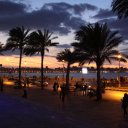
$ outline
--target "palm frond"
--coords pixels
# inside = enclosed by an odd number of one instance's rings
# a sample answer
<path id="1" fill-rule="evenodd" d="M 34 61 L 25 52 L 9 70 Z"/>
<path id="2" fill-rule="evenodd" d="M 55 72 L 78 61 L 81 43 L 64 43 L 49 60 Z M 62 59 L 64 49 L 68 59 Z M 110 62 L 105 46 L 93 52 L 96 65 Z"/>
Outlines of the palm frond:
<path id="1" fill-rule="evenodd" d="M 117 14 L 119 18 L 119 19 L 128 17 L 128 0 L 113 0 L 111 7 L 112 5 L 112 11 L 116 13 L 117 13 Z"/>
<path id="2" fill-rule="evenodd" d="M 79 62 L 83 64 L 89 62 L 89 63 L 94 62 L 103 65 L 104 62 L 107 61 L 110 63 L 111 63 L 111 59 L 116 55 L 119 55 L 119 52 L 116 50 L 114 49 L 116 48 L 123 42 L 121 36 L 119 36 L 118 31 L 112 31 L 108 28 L 107 23 L 103 24 L 96 23 L 94 24 L 90 24 L 86 26 L 81 26 L 79 31 L 76 32 L 76 40 L 79 42 L 75 42 L 71 44 L 74 48 L 77 52 L 78 51 L 81 56 L 81 61 Z"/>

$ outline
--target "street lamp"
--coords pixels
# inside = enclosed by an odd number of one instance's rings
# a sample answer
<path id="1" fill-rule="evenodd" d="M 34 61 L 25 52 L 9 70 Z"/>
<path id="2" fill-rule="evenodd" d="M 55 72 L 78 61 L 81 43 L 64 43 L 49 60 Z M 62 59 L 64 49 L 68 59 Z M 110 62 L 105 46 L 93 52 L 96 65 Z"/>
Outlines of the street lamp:
<path id="1" fill-rule="evenodd" d="M 121 55 L 116 56 L 118 57 L 119 61 L 119 70 L 118 75 L 119 87 L 121 87 L 120 80 L 120 63 Z"/>
<path id="2" fill-rule="evenodd" d="M 25 67 L 25 71 L 24 69 L 25 75 L 25 80 L 26 78 L 26 70 L 27 72 L 26 68 L 27 62 L 25 61 L 24 63 Z"/>
<path id="3" fill-rule="evenodd" d="M 64 80 L 64 60 L 62 60 L 63 64 L 63 82 Z"/>

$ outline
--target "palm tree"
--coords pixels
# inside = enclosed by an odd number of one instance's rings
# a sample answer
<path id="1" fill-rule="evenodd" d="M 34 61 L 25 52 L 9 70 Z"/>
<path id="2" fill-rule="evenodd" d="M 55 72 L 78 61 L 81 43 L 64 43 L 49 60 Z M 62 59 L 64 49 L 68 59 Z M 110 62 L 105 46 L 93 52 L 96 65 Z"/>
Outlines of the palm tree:
<path id="1" fill-rule="evenodd" d="M 41 86 L 43 90 L 43 82 L 44 84 L 43 78 L 44 74 L 43 76 L 43 63 L 44 59 L 45 51 L 49 52 L 49 51 L 48 47 L 52 46 L 56 46 L 58 43 L 53 42 L 52 44 L 52 40 L 58 38 L 56 37 L 52 37 L 52 33 L 48 32 L 50 31 L 45 29 L 42 31 L 40 30 L 32 32 L 29 37 L 28 44 L 27 44 L 25 49 L 24 50 L 25 55 L 30 55 L 30 56 L 37 53 L 39 54 L 40 52 L 41 56 Z"/>
<path id="2" fill-rule="evenodd" d="M 4 47 L 2 43 L 0 41 L 0 55 L 3 55 L 2 51 L 3 52 L 4 51 Z"/>
<path id="3" fill-rule="evenodd" d="M 113 0 L 112 4 L 111 7 L 112 5 L 112 10 L 116 13 L 117 13 L 119 18 L 124 18 L 128 17 L 128 0 Z"/>
<path id="4" fill-rule="evenodd" d="M 92 62 L 94 62 L 96 64 L 97 72 L 97 100 L 101 100 L 102 99 L 101 88 L 101 83 L 100 85 L 101 78 L 100 76 L 101 68 L 105 62 L 105 61 L 109 61 L 107 62 L 111 63 L 111 60 L 118 60 L 117 55 L 119 55 L 119 53 L 116 49 L 118 45 L 122 43 L 122 39 L 119 36 L 117 31 L 113 32 L 109 29 L 106 23 L 101 25 L 98 23 L 94 23 L 96 24 L 90 24 L 86 26 L 82 26 L 81 25 L 80 30 L 79 29 L 76 33 L 76 40 L 77 40 L 80 42 L 72 43 L 72 46 L 76 47 L 74 48 L 79 51 L 81 58 L 80 64 L 83 64 L 88 62 L 89 64 Z M 125 58 L 127 56 L 123 56 L 121 57 L 125 59 L 121 59 L 126 61 Z"/>
<path id="5" fill-rule="evenodd" d="M 19 49 L 20 54 L 19 65 L 19 87 L 21 87 L 21 65 L 22 61 L 23 49 L 25 45 L 27 42 L 29 33 L 29 29 L 25 29 L 22 25 L 22 27 L 18 27 L 14 28 L 9 31 L 9 38 L 7 40 L 7 44 L 6 42 L 5 48 L 6 50 L 10 50 L 15 51 L 13 50 Z"/>
<path id="6" fill-rule="evenodd" d="M 2 51 L 3 52 L 4 51 L 4 47 L 2 43 L 0 41 L 0 55 L 3 55 Z M 0 64 L 0 67 L 2 67 L 2 64 Z"/>
<path id="7" fill-rule="evenodd" d="M 76 63 L 74 62 L 78 62 L 77 56 L 77 52 L 73 51 L 71 53 L 70 49 L 65 49 L 65 50 L 57 54 L 57 55 L 56 59 L 60 62 L 62 62 L 64 59 L 64 62 L 67 62 L 67 66 L 66 79 L 66 87 L 69 88 L 69 82 L 70 68 L 71 64 Z"/>

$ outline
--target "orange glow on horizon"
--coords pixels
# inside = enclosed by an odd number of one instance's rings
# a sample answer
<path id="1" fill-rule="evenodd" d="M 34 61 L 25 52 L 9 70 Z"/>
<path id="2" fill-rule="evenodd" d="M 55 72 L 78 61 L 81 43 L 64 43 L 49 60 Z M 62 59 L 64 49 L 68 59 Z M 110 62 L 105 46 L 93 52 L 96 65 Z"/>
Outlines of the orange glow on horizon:
<path id="1" fill-rule="evenodd" d="M 0 61 L 1 59 L 0 64 L 4 65 L 2 66 L 4 67 L 18 67 L 19 63 L 19 56 L 0 56 Z M 23 57 L 22 62 L 22 67 L 41 67 L 41 58 L 38 56 L 33 56 L 31 57 Z M 63 63 L 61 62 L 59 62 L 55 59 L 57 58 L 51 57 L 45 57 L 44 60 L 44 67 L 49 66 L 47 67 L 52 68 L 63 67 Z M 106 64 L 102 67 L 108 67 L 115 68 L 117 67 L 118 69 L 118 62 L 114 62 L 111 64 Z M 95 67 L 95 64 L 93 63 L 89 64 L 91 65 L 86 64 L 83 66 L 88 67 Z M 128 64 L 126 63 L 121 63 L 121 67 L 128 67 Z M 78 66 L 78 63 L 74 64 L 72 65 L 74 66 Z M 65 68 L 67 66 L 66 61 L 64 64 Z"/>
<path id="2" fill-rule="evenodd" d="M 19 63 L 19 56 L 0 56 L 0 65 L 1 63 L 3 67 L 18 67 Z M 41 67 L 41 57 L 37 56 L 33 56 L 31 57 L 23 57 L 22 62 L 22 67 Z M 62 67 L 62 63 L 57 61 L 56 58 L 52 57 L 44 57 L 44 67 L 48 66 L 50 68 Z"/>

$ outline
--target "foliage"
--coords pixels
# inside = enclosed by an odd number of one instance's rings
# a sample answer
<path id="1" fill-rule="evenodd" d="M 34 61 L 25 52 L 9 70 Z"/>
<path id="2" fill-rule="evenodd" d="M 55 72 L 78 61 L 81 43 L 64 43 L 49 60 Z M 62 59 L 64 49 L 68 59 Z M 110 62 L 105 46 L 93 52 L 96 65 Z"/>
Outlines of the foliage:
<path id="1" fill-rule="evenodd" d="M 24 51 L 23 51 L 25 55 L 30 55 L 30 56 L 35 54 L 39 54 L 40 52 L 41 58 L 41 86 L 43 89 L 43 63 L 44 59 L 45 51 L 49 52 L 49 51 L 48 47 L 55 46 L 59 43 L 53 42 L 52 41 L 52 40 L 58 38 L 56 37 L 52 37 L 52 33 L 48 32 L 50 31 L 45 29 L 43 31 L 39 30 L 35 31 L 31 33 L 28 39 L 28 44 L 27 42 L 25 49 L 24 47 Z"/>
<path id="2" fill-rule="evenodd" d="M 124 18 L 128 17 L 128 0 L 113 0 L 111 7 L 112 5 L 112 11 L 116 13 L 117 13 L 118 17 L 120 18 Z"/>
<path id="3" fill-rule="evenodd" d="M 29 29 L 25 29 L 23 26 L 21 27 L 12 28 L 9 32 L 9 39 L 8 37 L 7 42 L 5 46 L 5 50 L 10 50 L 15 51 L 13 50 L 19 49 L 20 53 L 19 66 L 19 86 L 21 86 L 21 65 L 22 59 L 23 49 L 26 44 L 28 41 Z"/>
<path id="4" fill-rule="evenodd" d="M 76 51 L 79 51 L 79 55 L 81 56 L 80 64 L 89 63 L 95 62 L 97 69 L 97 92 L 99 92 L 99 96 L 101 94 L 100 89 L 101 89 L 100 84 L 100 72 L 101 68 L 106 61 L 109 61 L 107 62 L 111 63 L 111 60 L 118 60 L 117 55 L 119 55 L 120 54 L 118 50 L 115 49 L 122 43 L 122 38 L 119 36 L 118 31 L 111 31 L 108 27 L 106 23 L 104 24 L 94 23 L 96 24 L 90 24 L 86 26 L 82 26 L 81 25 L 80 30 L 79 29 L 76 33 L 76 40 L 79 42 L 72 43 L 72 47 L 73 45 Z M 124 55 L 124 60 L 126 61 L 125 57 Z M 99 99 L 101 98 L 100 96 Z"/>
<path id="5" fill-rule="evenodd" d="M 67 62 L 67 66 L 66 79 L 66 84 L 67 88 L 69 88 L 69 84 L 70 86 L 69 81 L 70 69 L 70 65 L 76 62 L 79 62 L 77 58 L 78 53 L 76 51 L 72 51 L 69 49 L 65 49 L 65 50 L 57 54 L 57 55 L 56 59 L 60 62 Z"/>
<path id="6" fill-rule="evenodd" d="M 4 51 L 4 47 L 2 43 L 0 41 L 0 55 L 3 55 L 2 51 L 3 52 Z"/>

